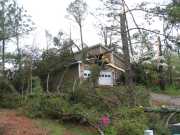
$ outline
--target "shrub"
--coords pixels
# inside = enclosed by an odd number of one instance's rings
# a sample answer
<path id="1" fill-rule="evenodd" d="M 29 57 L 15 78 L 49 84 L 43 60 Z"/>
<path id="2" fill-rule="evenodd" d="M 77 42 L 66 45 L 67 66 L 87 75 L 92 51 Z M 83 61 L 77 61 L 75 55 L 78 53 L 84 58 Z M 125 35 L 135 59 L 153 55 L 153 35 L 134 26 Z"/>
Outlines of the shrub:
<path id="1" fill-rule="evenodd" d="M 20 104 L 20 98 L 21 98 L 16 91 L 14 87 L 9 80 L 4 77 L 0 77 L 0 107 L 5 108 L 15 108 L 19 106 Z"/>
<path id="2" fill-rule="evenodd" d="M 141 135 L 143 134 L 145 129 L 146 129 L 146 126 L 138 121 L 136 120 L 122 120 L 119 126 L 118 135 Z"/>
<path id="3" fill-rule="evenodd" d="M 41 111 L 41 96 L 32 95 L 28 95 L 30 96 L 25 97 L 24 105 L 24 109 L 25 113 L 26 114 L 30 117 L 42 117 L 43 113 Z"/>
<path id="4" fill-rule="evenodd" d="M 117 115 L 118 120 L 116 120 L 116 124 L 115 126 L 117 127 L 118 131 L 118 135 L 140 135 L 144 133 L 144 131 L 147 127 L 148 121 L 146 115 L 145 115 L 143 110 L 140 108 L 120 108 L 119 113 L 118 117 Z"/>
<path id="5" fill-rule="evenodd" d="M 115 127 L 111 126 L 110 126 L 106 128 L 104 132 L 105 134 L 106 135 L 117 135 L 117 129 Z"/>
<path id="6" fill-rule="evenodd" d="M 136 105 L 139 106 L 149 106 L 150 105 L 150 101 L 149 103 L 150 99 L 150 94 L 148 93 L 150 93 L 148 89 L 145 87 L 141 85 L 142 86 L 136 86 L 135 89 Z"/>
<path id="7" fill-rule="evenodd" d="M 164 118 L 163 120 L 160 114 L 156 114 L 152 113 L 148 115 L 148 121 L 149 121 L 148 125 L 149 129 L 153 129 L 154 133 L 158 135 L 169 135 L 169 130 L 166 126 L 165 128 L 165 123 Z"/>
<path id="8" fill-rule="evenodd" d="M 41 108 L 40 108 L 42 112 L 45 117 L 54 118 L 60 118 L 60 117 L 62 114 L 64 110 L 63 108 L 65 108 L 65 106 L 61 99 L 62 98 L 56 97 L 48 97 L 50 98 L 46 97 L 43 97 L 40 104 L 41 104 Z"/>
<path id="9" fill-rule="evenodd" d="M 0 107 L 4 108 L 13 109 L 17 108 L 21 106 L 21 97 L 19 95 L 15 94 L 1 94 L 0 97 Z"/>
<path id="10" fill-rule="evenodd" d="M 41 82 L 39 78 L 39 77 L 36 76 L 32 78 L 32 88 L 33 94 L 39 95 L 37 94 L 42 94 L 43 90 L 42 85 L 41 87 Z"/>
<path id="11" fill-rule="evenodd" d="M 69 107 L 70 108 L 69 104 L 65 100 L 60 97 L 50 97 L 43 95 L 31 95 L 27 97 L 26 102 L 27 103 L 25 107 L 26 112 L 25 112 L 28 116 L 33 117 L 40 117 L 53 118 L 60 118 L 62 114 L 68 112 Z"/>

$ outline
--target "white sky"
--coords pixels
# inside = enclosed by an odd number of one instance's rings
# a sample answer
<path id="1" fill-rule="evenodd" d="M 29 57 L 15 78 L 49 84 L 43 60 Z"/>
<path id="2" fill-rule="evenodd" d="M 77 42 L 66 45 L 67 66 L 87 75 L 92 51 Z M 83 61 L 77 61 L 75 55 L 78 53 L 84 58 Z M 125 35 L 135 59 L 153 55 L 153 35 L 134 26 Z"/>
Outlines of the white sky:
<path id="1" fill-rule="evenodd" d="M 66 9 L 72 0 L 18 0 L 24 7 L 32 17 L 33 22 L 34 21 L 38 28 L 32 35 L 33 38 L 29 38 L 29 40 L 27 40 L 25 44 L 35 44 L 41 48 L 44 48 L 46 43 L 44 39 L 45 37 L 44 30 L 46 29 L 51 32 L 54 36 L 55 35 L 57 34 L 59 30 L 62 30 L 68 34 L 70 30 L 70 25 L 71 23 L 72 31 L 72 38 L 75 39 L 79 39 L 79 30 L 77 24 L 72 22 L 72 21 L 66 19 L 65 17 L 67 14 Z M 90 46 L 92 45 L 100 42 L 100 37 L 98 37 L 97 33 L 97 29 L 95 29 L 94 25 L 96 21 L 92 16 L 88 15 L 85 20 L 83 29 L 84 37 L 84 41 Z M 161 3 L 166 4 L 167 0 L 126 0 L 129 5 L 130 8 L 132 6 L 130 5 L 135 5 L 136 3 L 140 3 L 143 1 L 151 2 L 156 3 Z M 86 0 L 86 1 L 88 5 L 88 9 L 91 10 L 95 11 L 96 7 L 97 9 L 99 5 L 99 0 Z M 155 27 L 159 26 L 163 26 L 160 24 L 155 24 Z M 139 15 L 139 20 L 141 20 L 140 17 Z"/>

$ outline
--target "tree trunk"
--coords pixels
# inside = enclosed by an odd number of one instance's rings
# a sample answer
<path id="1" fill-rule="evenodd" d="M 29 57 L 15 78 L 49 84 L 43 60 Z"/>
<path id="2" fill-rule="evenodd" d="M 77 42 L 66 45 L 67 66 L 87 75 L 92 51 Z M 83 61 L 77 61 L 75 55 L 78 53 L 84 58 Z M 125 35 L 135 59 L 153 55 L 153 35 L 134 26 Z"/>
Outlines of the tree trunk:
<path id="1" fill-rule="evenodd" d="M 62 74 L 59 82 L 56 89 L 58 91 L 56 92 L 61 92 L 62 84 L 66 73 L 68 69 L 65 69 Z"/>
<path id="2" fill-rule="evenodd" d="M 133 48 L 132 45 L 131 38 L 130 31 L 127 32 L 127 33 L 129 44 L 130 49 L 132 57 L 134 54 Z M 126 29 L 128 30 L 129 29 L 128 24 L 127 18 L 125 18 L 126 22 Z"/>
<path id="3" fill-rule="evenodd" d="M 128 85 L 132 86 L 133 84 L 133 77 L 131 65 L 130 60 L 129 45 L 128 41 L 128 37 L 127 33 L 125 20 L 126 18 L 125 14 L 121 14 L 120 16 L 121 24 L 121 34 L 123 50 L 125 64 L 126 74 L 126 85 Z"/>
<path id="4" fill-rule="evenodd" d="M 16 42 L 18 54 L 17 61 L 18 69 L 20 72 L 22 68 L 21 59 L 21 51 L 19 45 L 19 36 L 17 34 L 16 38 Z"/>
<path id="5" fill-rule="evenodd" d="M 130 56 L 129 49 L 128 36 L 126 22 L 126 17 L 125 12 L 124 14 L 120 14 L 120 21 L 121 35 L 122 45 L 124 57 L 124 63 L 126 71 L 125 74 L 125 83 L 128 89 L 129 103 L 130 106 L 134 106 L 135 104 L 135 96 L 133 86 L 133 74 L 130 61 Z"/>
<path id="6" fill-rule="evenodd" d="M 30 79 L 29 77 L 30 81 L 30 94 L 34 93 L 33 92 L 32 81 L 32 59 L 31 57 L 30 64 Z"/>
<path id="7" fill-rule="evenodd" d="M 173 83 L 173 79 L 172 68 L 171 58 L 171 54 L 170 57 L 169 55 L 167 60 L 168 62 L 168 80 L 170 85 L 174 84 Z"/>
<path id="8" fill-rule="evenodd" d="M 163 74 L 163 68 L 162 64 L 163 62 L 161 58 L 163 56 L 162 51 L 162 45 L 161 44 L 160 37 L 158 37 L 158 42 L 159 56 L 160 60 L 159 61 L 159 65 L 158 69 L 159 75 L 159 85 L 161 90 L 164 90 L 165 88 L 165 82 Z"/>
<path id="9" fill-rule="evenodd" d="M 49 73 L 48 73 L 46 81 L 46 92 L 49 93 L 49 77 L 50 77 Z"/>
<path id="10" fill-rule="evenodd" d="M 2 45 L 2 65 L 3 75 L 5 72 L 5 8 L 3 3 L 2 8 L 2 32 L 3 36 Z"/>
<path id="11" fill-rule="evenodd" d="M 102 25 L 102 30 L 104 42 L 105 46 L 108 46 L 108 40 L 107 31 L 107 27 L 103 27 Z"/>
<path id="12" fill-rule="evenodd" d="M 82 25 L 83 24 L 79 23 L 80 33 L 81 46 L 82 52 L 82 58 L 80 59 L 84 60 L 85 59 L 85 55 L 84 48 L 83 38 Z"/>
<path id="13" fill-rule="evenodd" d="M 2 42 L 2 68 L 4 74 L 5 71 L 5 39 L 3 39 Z"/>
<path id="14" fill-rule="evenodd" d="M 80 33 L 81 43 L 81 47 L 83 51 L 84 46 L 83 41 L 83 37 L 82 28 L 82 24 L 79 24 L 80 29 Z"/>

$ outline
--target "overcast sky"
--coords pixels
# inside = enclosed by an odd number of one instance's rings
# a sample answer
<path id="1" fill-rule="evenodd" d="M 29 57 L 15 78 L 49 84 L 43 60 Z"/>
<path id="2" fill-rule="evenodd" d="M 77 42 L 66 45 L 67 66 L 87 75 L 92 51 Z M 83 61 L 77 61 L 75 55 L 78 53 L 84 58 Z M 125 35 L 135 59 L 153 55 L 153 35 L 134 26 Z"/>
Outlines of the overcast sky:
<path id="1" fill-rule="evenodd" d="M 72 38 L 78 40 L 79 38 L 79 32 L 77 24 L 76 24 L 69 20 L 64 17 L 67 15 L 66 9 L 71 1 L 74 1 L 72 0 L 18 0 L 18 2 L 24 6 L 24 7 L 32 17 L 32 19 L 35 23 L 37 25 L 37 29 L 32 35 L 33 38 L 28 40 L 26 44 L 30 44 L 33 43 L 39 46 L 42 48 L 46 46 L 45 40 L 43 40 L 45 35 L 44 32 L 45 28 L 47 30 L 54 35 L 60 30 L 65 31 L 63 32 L 69 33 L 70 29 L 70 25 L 71 25 L 72 31 Z M 100 39 L 97 35 L 97 29 L 95 29 L 94 25 L 97 20 L 90 15 L 88 15 L 85 20 L 83 29 L 84 35 L 84 40 L 89 46 L 97 43 L 101 40 Z M 143 1 L 150 2 L 155 4 L 156 3 L 166 4 L 168 0 L 126 0 L 130 7 L 134 5 Z M 86 1 L 88 5 L 88 10 L 95 11 L 95 9 L 99 7 L 99 0 L 86 0 Z M 140 17 L 139 15 L 139 20 L 141 20 Z M 160 26 L 162 26 L 161 23 Z"/>

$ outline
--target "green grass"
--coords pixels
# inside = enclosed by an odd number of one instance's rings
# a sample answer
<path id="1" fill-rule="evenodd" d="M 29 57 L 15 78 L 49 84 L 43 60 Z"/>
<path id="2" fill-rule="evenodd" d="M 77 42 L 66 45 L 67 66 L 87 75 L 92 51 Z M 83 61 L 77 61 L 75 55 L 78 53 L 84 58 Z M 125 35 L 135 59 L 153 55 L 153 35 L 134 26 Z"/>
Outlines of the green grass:
<path id="1" fill-rule="evenodd" d="M 90 128 L 86 127 L 73 124 L 62 124 L 58 122 L 51 120 L 46 120 L 38 119 L 40 120 L 36 120 L 37 124 L 42 128 L 44 128 L 48 130 L 50 135 L 65 135 L 65 133 L 75 135 L 96 135 L 98 134 L 94 133 L 93 132 Z"/>
<path id="2" fill-rule="evenodd" d="M 172 96 L 180 96 L 180 89 L 175 89 L 170 87 L 170 88 L 164 91 L 164 93 Z"/>
<path id="3" fill-rule="evenodd" d="M 157 93 L 166 94 L 172 96 L 180 96 L 180 89 L 177 87 L 173 85 L 169 86 L 166 86 L 165 90 L 160 90 L 159 86 L 156 86 L 155 88 L 155 86 L 151 88 L 153 92 Z"/>

